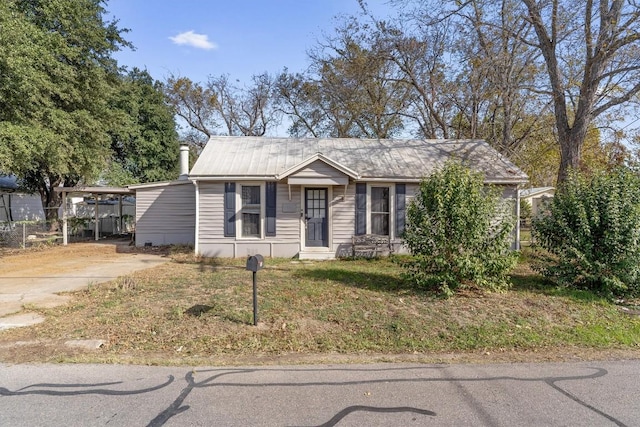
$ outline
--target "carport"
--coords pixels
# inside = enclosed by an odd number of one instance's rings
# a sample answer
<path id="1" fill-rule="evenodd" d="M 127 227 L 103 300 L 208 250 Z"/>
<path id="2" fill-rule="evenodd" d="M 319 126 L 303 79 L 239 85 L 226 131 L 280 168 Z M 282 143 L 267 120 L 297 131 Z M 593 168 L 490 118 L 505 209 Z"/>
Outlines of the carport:
<path id="1" fill-rule="evenodd" d="M 99 201 L 106 196 L 117 196 L 118 200 L 118 214 L 120 230 L 123 230 L 122 200 L 123 196 L 130 195 L 135 195 L 135 191 L 125 187 L 94 187 L 57 187 L 54 191 L 61 194 L 63 210 L 63 245 L 68 245 L 68 221 L 67 196 L 90 197 L 95 200 L 95 205 L 94 219 L 95 223 L 94 234 L 94 238 L 96 241 L 100 239 L 99 220 Z"/>

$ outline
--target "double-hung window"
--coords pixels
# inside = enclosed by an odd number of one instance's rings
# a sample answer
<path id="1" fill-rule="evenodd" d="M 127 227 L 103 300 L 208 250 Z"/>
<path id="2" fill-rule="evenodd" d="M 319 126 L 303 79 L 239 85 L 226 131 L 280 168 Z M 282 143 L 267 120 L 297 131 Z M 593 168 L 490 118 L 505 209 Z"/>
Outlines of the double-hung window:
<path id="1" fill-rule="evenodd" d="M 406 197 L 406 183 L 375 183 L 356 183 L 355 193 L 355 226 L 354 233 L 357 235 L 372 234 L 388 236 L 393 239 L 399 238 L 405 230 Z"/>
<path id="2" fill-rule="evenodd" d="M 372 186 L 370 188 L 370 231 L 372 234 L 383 235 L 390 235 L 390 187 Z"/>
<path id="3" fill-rule="evenodd" d="M 262 209 L 261 200 L 261 185 L 241 185 L 241 208 L 240 212 L 241 222 L 241 237 L 260 238 L 262 237 L 262 226 L 261 213 Z"/>

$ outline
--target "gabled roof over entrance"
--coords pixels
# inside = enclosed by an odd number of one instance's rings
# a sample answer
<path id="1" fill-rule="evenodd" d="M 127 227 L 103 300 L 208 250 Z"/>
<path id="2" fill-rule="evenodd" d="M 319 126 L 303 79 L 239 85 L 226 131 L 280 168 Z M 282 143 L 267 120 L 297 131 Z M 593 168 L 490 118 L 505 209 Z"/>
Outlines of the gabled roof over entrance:
<path id="1" fill-rule="evenodd" d="M 276 176 L 277 181 L 288 178 L 288 184 L 304 184 L 311 183 L 321 185 L 347 185 L 350 178 L 354 180 L 360 179 L 357 173 L 320 153 L 316 154 Z"/>
<path id="2" fill-rule="evenodd" d="M 417 182 L 442 167 L 447 160 L 454 159 L 465 162 L 469 167 L 484 174 L 486 182 L 499 183 L 523 183 L 529 179 L 526 174 L 482 140 L 406 140 L 339 138 L 278 138 L 256 137 L 216 137 L 210 139 L 191 171 L 189 178 L 195 180 L 277 180 L 291 177 L 320 162 L 329 166 L 338 173 L 357 181 L 369 181 L 373 180 L 405 182 Z"/>

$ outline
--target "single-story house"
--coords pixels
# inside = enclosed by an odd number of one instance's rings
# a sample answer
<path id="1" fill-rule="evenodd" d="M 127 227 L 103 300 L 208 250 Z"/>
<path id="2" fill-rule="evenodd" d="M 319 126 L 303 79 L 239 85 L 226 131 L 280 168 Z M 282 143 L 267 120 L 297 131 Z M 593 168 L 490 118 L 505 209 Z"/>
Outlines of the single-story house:
<path id="1" fill-rule="evenodd" d="M 518 205 L 518 187 L 528 181 L 526 174 L 482 140 L 394 140 L 330 138 L 211 137 L 192 169 L 188 172 L 188 151 L 181 152 L 181 179 L 171 182 L 143 184 L 130 186 L 136 193 L 136 245 L 192 244 L 196 254 L 208 257 L 244 257 L 258 253 L 270 257 L 330 258 L 351 253 L 352 236 L 370 234 L 388 236 L 397 251 L 402 251 L 400 236 L 404 228 L 406 207 L 418 188 L 420 181 L 452 159 L 463 161 L 471 168 L 484 174 L 486 183 L 503 187 L 503 196 L 514 201 L 514 210 Z M 515 232 L 514 247 L 519 238 Z"/>
<path id="2" fill-rule="evenodd" d="M 520 190 L 520 196 L 521 200 L 522 200 L 530 205 L 532 209 L 531 211 L 532 217 L 535 217 L 542 209 L 545 203 L 548 203 L 549 200 L 554 197 L 555 193 L 555 187 L 537 187 Z"/>

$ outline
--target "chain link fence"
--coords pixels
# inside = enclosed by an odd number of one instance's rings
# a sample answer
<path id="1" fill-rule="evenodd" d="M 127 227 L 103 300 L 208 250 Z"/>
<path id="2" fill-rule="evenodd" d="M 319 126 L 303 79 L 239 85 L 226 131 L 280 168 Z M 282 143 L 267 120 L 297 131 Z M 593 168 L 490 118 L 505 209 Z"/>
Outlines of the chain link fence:
<path id="1" fill-rule="evenodd" d="M 24 222 L 0 224 L 0 247 L 17 248 L 24 248 L 41 244 L 50 244 L 62 242 L 62 232 L 51 231 L 50 225 L 45 221 L 31 221 Z"/>
<path id="2" fill-rule="evenodd" d="M 0 222 L 0 248 L 26 248 L 41 245 L 61 244 L 63 241 L 62 220 L 57 220 L 54 228 L 48 221 L 34 221 Z M 135 229 L 135 224 L 132 216 L 125 215 L 122 219 L 118 218 L 108 217 L 98 219 L 98 227 L 100 238 L 131 235 Z M 67 234 L 68 242 L 74 242 L 95 240 L 95 220 L 88 218 L 80 218 L 70 217 L 68 221 Z"/>

